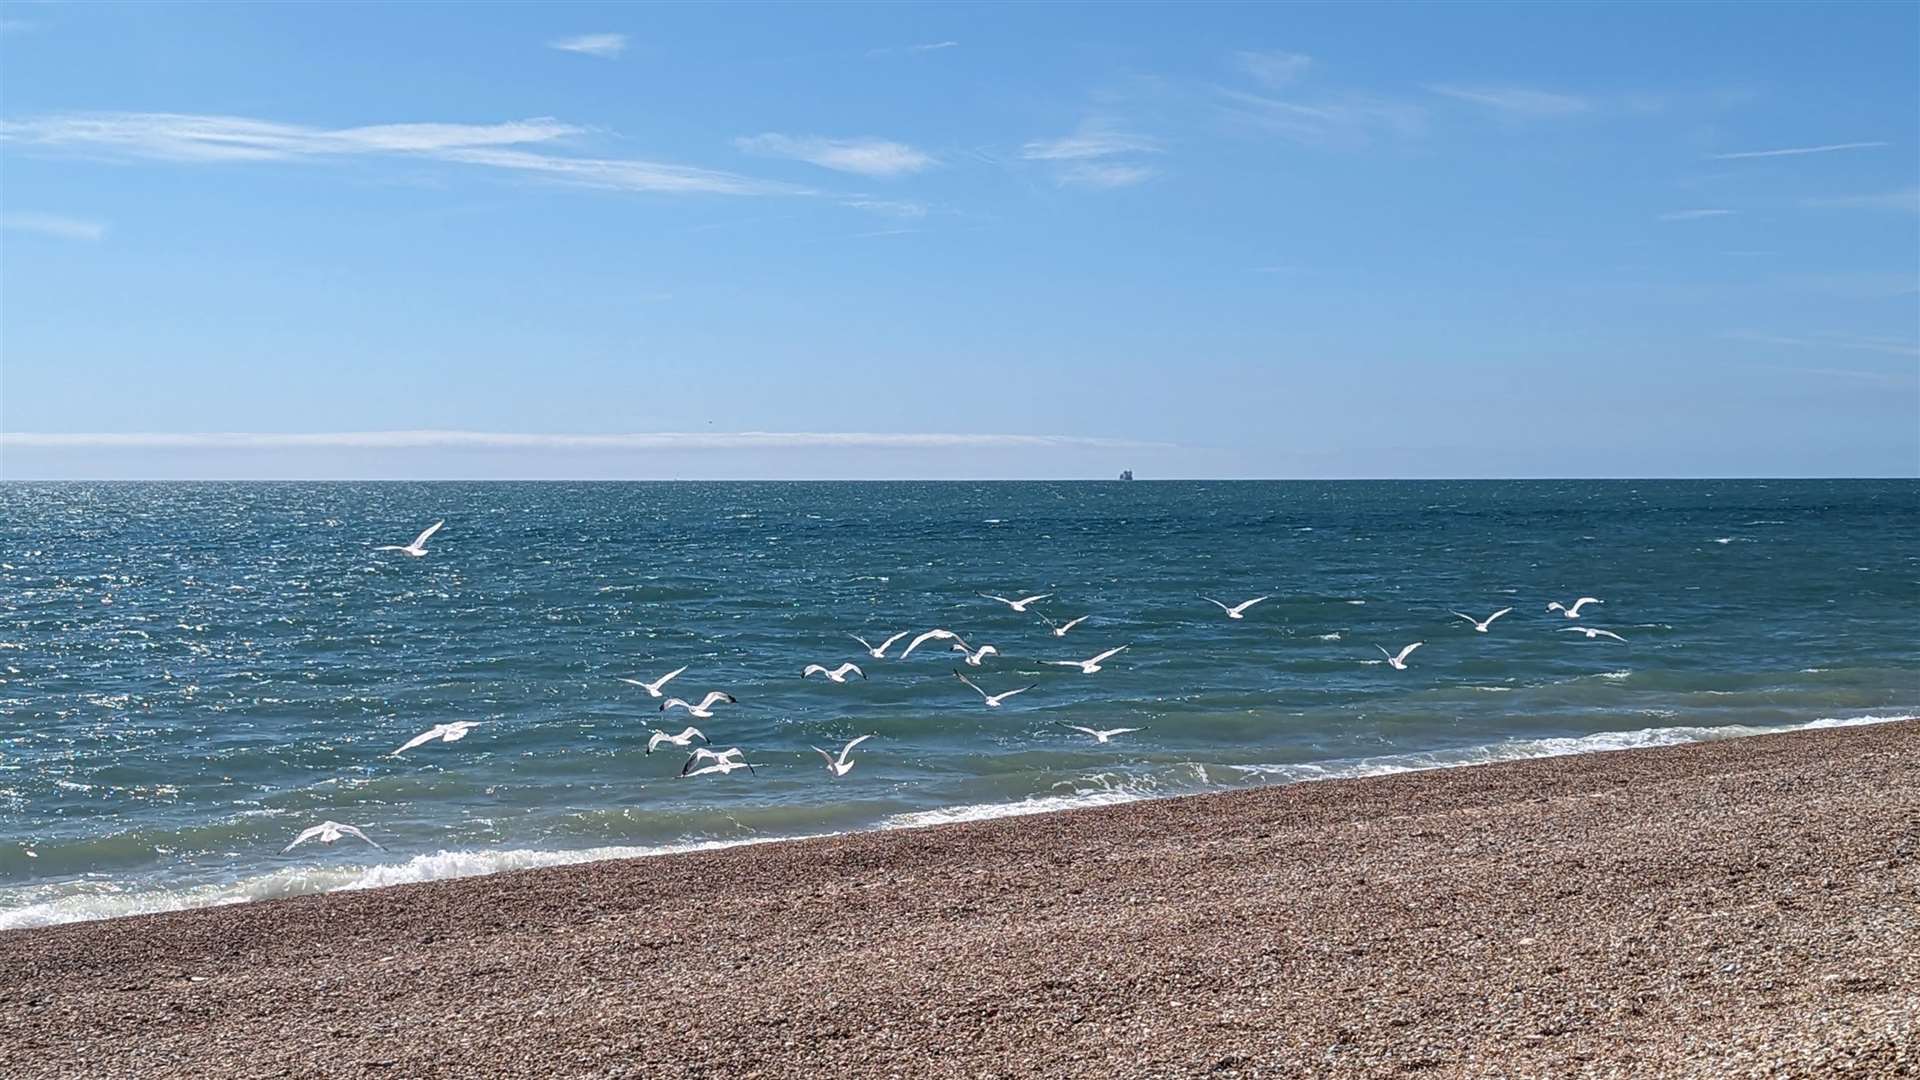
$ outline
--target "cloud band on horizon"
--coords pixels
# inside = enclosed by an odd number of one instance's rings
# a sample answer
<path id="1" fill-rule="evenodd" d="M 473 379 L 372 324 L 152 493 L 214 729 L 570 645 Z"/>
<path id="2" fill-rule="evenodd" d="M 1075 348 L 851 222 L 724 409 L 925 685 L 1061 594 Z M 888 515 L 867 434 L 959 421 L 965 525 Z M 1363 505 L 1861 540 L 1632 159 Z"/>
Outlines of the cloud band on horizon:
<path id="1" fill-rule="evenodd" d="M 1057 434 L 814 432 L 669 432 L 589 434 L 513 433 L 443 430 L 294 433 L 203 432 L 64 433 L 0 432 L 0 448 L 126 450 L 254 450 L 321 449 L 364 450 L 439 449 L 582 451 L 826 449 L 928 449 L 1169 448 L 1170 443 Z"/>

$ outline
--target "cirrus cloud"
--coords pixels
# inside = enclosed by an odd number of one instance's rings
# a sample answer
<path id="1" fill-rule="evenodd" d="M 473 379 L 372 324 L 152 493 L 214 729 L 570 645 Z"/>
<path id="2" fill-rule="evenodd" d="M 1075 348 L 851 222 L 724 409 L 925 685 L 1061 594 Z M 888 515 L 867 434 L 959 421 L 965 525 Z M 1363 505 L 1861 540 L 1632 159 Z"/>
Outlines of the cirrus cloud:
<path id="1" fill-rule="evenodd" d="M 891 177 L 919 172 L 938 163 L 936 158 L 904 143 L 873 137 L 833 138 L 766 133 L 734 139 L 735 146 L 742 151 L 759 155 L 797 160 L 832 170 L 879 178 Z"/>

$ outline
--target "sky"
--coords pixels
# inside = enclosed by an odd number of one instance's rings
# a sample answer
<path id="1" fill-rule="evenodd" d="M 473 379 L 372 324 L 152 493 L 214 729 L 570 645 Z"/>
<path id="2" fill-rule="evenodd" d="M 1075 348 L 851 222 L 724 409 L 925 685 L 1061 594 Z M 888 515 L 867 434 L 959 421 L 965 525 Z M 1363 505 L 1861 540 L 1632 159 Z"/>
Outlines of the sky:
<path id="1" fill-rule="evenodd" d="M 131 5 L 10 2 L 0 7 L 0 478 L 854 478 L 1149 477 L 1914 476 L 1920 459 L 1920 5 L 1464 5 Z"/>

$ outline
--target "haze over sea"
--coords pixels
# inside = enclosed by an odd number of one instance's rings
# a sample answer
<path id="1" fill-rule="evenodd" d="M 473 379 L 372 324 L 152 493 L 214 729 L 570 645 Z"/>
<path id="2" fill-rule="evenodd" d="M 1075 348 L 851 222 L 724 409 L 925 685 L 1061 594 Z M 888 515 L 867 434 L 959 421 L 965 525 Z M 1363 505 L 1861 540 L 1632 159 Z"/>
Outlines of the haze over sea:
<path id="1" fill-rule="evenodd" d="M 0 485 L 0 928 L 782 837 L 929 823 L 1298 780 L 1672 742 L 1920 713 L 1915 604 L 1920 597 L 1920 483 L 1911 480 L 949 483 L 19 483 Z M 745 746 L 759 773 L 679 780 L 682 752 L 643 753 L 650 729 L 685 725 L 618 676 L 652 678 L 687 664 L 673 691 L 729 690 L 740 702 L 699 723 L 718 747 Z M 853 640 L 936 626 L 1002 651 L 969 674 L 990 691 L 1039 684 L 993 711 L 949 673 L 961 660 L 938 642 L 906 660 L 870 660 Z M 280 848 L 323 818 L 358 824 L 386 847 Z M 976 593 L 1057 593 L 1035 606 L 1060 619 L 1093 614 L 1067 637 Z M 851 776 L 833 782 L 810 749 L 871 732 Z M 389 756 L 409 736 L 454 719 L 485 721 L 464 740 Z M 1545 603 L 1600 596 L 1576 624 L 1616 630 L 1628 643 L 1586 640 Z M 798 678 L 805 663 L 857 659 L 871 678 L 842 685 Z M 1132 646 L 1093 677 L 1040 662 Z M 446 518 L 425 559 L 375 553 Z M 1147 728 L 1099 746 L 1058 723 Z M 1274 593 L 1242 621 L 1228 621 L 1200 593 L 1231 602 Z M 1374 647 L 1427 642 L 1396 672 Z M 1448 609 L 1484 615 L 1515 608 L 1482 635 Z"/>

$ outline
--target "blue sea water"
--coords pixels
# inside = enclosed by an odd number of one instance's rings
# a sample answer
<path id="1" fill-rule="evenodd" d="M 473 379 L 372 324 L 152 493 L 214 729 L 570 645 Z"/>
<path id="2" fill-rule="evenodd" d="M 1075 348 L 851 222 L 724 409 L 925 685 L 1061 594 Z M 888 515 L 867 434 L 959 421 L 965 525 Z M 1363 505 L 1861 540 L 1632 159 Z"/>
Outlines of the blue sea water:
<path id="1" fill-rule="evenodd" d="M 1920 483 L 1898 480 L 1514 482 L 0 484 L 0 928 L 705 846 L 964 819 L 1306 779 L 1673 742 L 1920 714 Z M 644 753 L 649 730 L 685 726 L 619 676 L 650 678 L 689 665 L 669 691 L 736 694 L 701 726 L 719 747 L 745 747 L 757 773 L 679 779 L 684 752 Z M 905 659 L 870 660 L 853 640 L 936 626 L 1001 650 L 969 675 L 990 691 L 1037 685 L 993 710 L 950 674 L 962 659 L 938 641 Z M 282 848 L 297 832 L 326 818 L 358 825 L 384 845 Z M 1060 619 L 1092 614 L 1065 638 L 979 593 L 1054 593 L 1034 607 Z M 454 719 L 482 721 L 466 739 L 390 755 L 409 736 Z M 831 780 L 813 751 L 869 732 L 849 777 Z M 803 664 L 854 659 L 871 677 L 841 685 L 799 677 Z M 1130 645 L 1096 676 L 1041 663 Z M 377 551 L 445 518 L 424 559 Z M 1199 597 L 1272 598 L 1234 622 Z M 1144 728 L 1103 746 L 1061 725 Z M 1571 622 L 1544 605 L 1584 595 L 1602 598 Z M 1514 608 L 1483 635 L 1448 610 L 1478 615 Z M 1625 644 L 1562 631 L 1575 624 L 1617 631 Z M 1381 651 L 1425 642 L 1397 672 Z"/>

